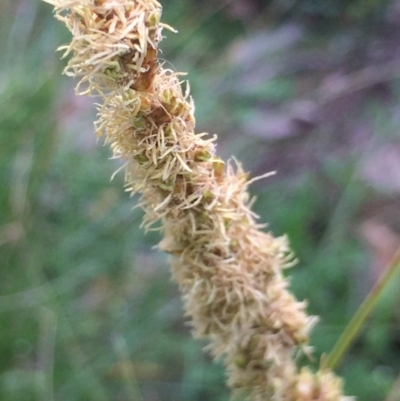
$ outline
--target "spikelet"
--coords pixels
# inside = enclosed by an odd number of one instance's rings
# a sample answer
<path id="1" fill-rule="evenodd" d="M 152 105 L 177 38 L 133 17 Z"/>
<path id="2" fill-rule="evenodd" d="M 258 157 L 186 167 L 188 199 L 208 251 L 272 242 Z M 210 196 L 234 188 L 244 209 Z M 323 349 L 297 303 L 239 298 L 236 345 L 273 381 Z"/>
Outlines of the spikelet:
<path id="1" fill-rule="evenodd" d="M 163 29 L 173 29 L 160 22 L 161 6 L 156 0 L 44 0 L 54 6 L 57 18 L 65 23 L 73 37 L 71 44 L 61 47 L 65 57 L 70 56 L 65 73 L 78 78 L 77 93 L 101 97 L 102 102 L 98 107 L 98 119 L 95 124 L 97 135 L 105 137 L 115 156 L 124 159 L 127 191 L 141 194 L 140 205 L 145 210 L 144 229 L 160 229 L 164 237 L 158 247 L 172 255 L 172 273 L 179 285 L 195 337 L 208 339 L 208 347 L 213 356 L 224 360 L 229 384 L 236 394 L 244 394 L 252 401 L 344 401 L 340 380 L 328 371 L 320 371 L 315 374 L 306 369 L 298 371 L 294 358 L 300 350 L 309 352 L 308 339 L 309 333 L 316 320 L 305 313 L 306 303 L 297 301 L 289 291 L 283 270 L 292 264 L 291 252 L 285 237 L 276 238 L 265 232 L 252 211 L 248 188 L 251 181 L 238 163 L 225 163 L 215 154 L 215 138 L 195 133 L 194 109 L 187 82 L 183 92 L 181 78 L 184 74 L 165 69 L 156 56 Z"/>

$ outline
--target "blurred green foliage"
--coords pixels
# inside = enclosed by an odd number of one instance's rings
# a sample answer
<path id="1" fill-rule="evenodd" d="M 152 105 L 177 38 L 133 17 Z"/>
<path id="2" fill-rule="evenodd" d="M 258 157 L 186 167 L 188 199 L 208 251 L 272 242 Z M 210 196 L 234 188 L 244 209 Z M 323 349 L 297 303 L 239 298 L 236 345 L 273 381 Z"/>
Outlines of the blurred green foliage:
<path id="1" fill-rule="evenodd" d="M 110 184 L 109 177 L 120 165 L 107 159 L 111 153 L 97 142 L 91 125 L 96 113 L 89 102 L 73 97 L 73 82 L 59 76 L 64 64 L 53 51 L 68 39 L 68 33 L 51 18 L 51 7 L 40 2 L 8 0 L 0 4 L 0 142 L 0 262 L 2 277 L 0 284 L 0 399 L 6 401 L 53 400 L 139 400 L 228 400 L 222 367 L 201 351 L 204 344 L 194 341 L 185 322 L 177 288 L 170 280 L 167 257 L 152 249 L 160 237 L 154 233 L 144 234 L 140 227 L 141 211 L 132 209 L 136 201 L 123 192 L 123 178 L 119 173 Z M 371 248 L 360 233 L 366 220 L 388 212 L 390 226 L 395 232 L 400 209 L 398 192 L 382 191 L 362 179 L 361 168 L 374 149 L 397 141 L 399 128 L 397 104 L 400 99 L 397 80 L 383 79 L 386 86 L 372 84 L 356 98 L 338 97 L 338 105 L 330 103 L 308 119 L 305 112 L 290 118 L 293 102 L 305 98 L 314 101 L 324 77 L 350 71 L 375 65 L 360 49 L 380 39 L 380 29 L 390 26 L 385 17 L 396 2 L 383 0 L 372 1 L 228 2 L 225 8 L 215 1 L 165 0 L 165 21 L 179 29 L 181 35 L 170 35 L 163 45 L 165 57 L 179 70 L 189 70 L 200 130 L 220 133 L 219 149 L 223 155 L 236 155 L 252 172 L 276 167 L 279 177 L 250 188 L 258 197 L 255 209 L 277 235 L 287 234 L 300 263 L 290 273 L 293 290 L 300 299 L 308 299 L 310 312 L 322 316 L 312 338 L 318 356 L 329 351 L 374 281 L 371 267 L 379 244 Z M 384 400 L 400 371 L 400 324 L 397 282 L 388 290 L 340 370 L 346 381 L 346 391 L 362 401 Z M 303 27 L 288 46 L 273 34 L 294 23 Z M 253 38 L 263 32 L 260 50 L 271 47 L 268 36 L 277 41 L 275 48 L 259 57 L 252 54 Z M 366 124 L 371 137 L 356 136 Z M 320 22 L 329 21 L 329 29 L 320 30 Z M 284 116 L 273 124 L 266 116 Z M 395 57 L 397 47 L 386 52 Z"/>

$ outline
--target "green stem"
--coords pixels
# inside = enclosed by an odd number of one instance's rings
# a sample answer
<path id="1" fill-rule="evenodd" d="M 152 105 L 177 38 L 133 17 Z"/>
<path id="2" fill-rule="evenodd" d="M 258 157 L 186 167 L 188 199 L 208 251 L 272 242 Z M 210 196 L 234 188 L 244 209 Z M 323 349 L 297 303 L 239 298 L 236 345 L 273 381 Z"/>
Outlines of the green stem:
<path id="1" fill-rule="evenodd" d="M 373 287 L 368 295 L 352 318 L 333 348 L 331 352 L 323 362 L 323 367 L 333 370 L 338 364 L 348 349 L 358 336 L 367 318 L 375 307 L 383 292 L 389 283 L 400 270 L 400 247 L 394 257 L 388 266 Z"/>

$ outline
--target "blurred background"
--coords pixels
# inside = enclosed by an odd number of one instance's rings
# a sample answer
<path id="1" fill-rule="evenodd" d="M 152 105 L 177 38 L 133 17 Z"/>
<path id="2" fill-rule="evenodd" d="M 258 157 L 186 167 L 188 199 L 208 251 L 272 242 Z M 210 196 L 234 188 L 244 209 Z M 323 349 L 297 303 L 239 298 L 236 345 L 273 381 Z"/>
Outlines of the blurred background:
<path id="1" fill-rule="evenodd" d="M 228 401 L 223 369 L 202 352 L 203 344 L 192 339 L 184 317 L 176 284 L 171 282 L 167 256 L 152 248 L 159 240 L 158 234 L 144 234 L 140 227 L 141 211 L 132 209 L 136 202 L 124 192 L 122 173 L 110 183 L 110 175 L 120 166 L 93 133 L 94 99 L 74 96 L 74 81 L 60 75 L 65 64 L 54 49 L 70 40 L 65 27 L 52 18 L 52 7 L 37 0 L 0 0 L 0 399 L 4 401 L 170 401 Z M 290 271 L 292 287 L 298 298 L 309 300 L 309 311 L 322 317 L 311 338 L 317 357 L 330 351 L 342 330 L 400 245 L 400 1 L 396 0 L 201 0 L 164 0 L 164 21 L 178 29 L 179 35 L 166 32 L 162 56 L 177 71 L 188 71 L 196 106 L 197 130 L 219 134 L 218 151 L 225 158 L 235 155 L 253 176 L 275 169 L 278 175 L 252 185 L 252 193 L 258 197 L 255 209 L 276 235 L 287 234 L 300 263 Z M 345 377 L 347 394 L 357 396 L 360 401 L 398 401 L 400 392 L 400 277 L 388 289 L 337 373 Z"/>

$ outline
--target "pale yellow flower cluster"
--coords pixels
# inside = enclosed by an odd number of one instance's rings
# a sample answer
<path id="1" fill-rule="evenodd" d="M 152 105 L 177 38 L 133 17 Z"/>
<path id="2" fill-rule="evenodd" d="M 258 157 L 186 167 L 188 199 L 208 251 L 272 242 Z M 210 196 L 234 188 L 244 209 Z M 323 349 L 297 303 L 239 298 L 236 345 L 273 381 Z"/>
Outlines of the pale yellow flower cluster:
<path id="1" fill-rule="evenodd" d="M 225 163 L 216 155 L 214 141 L 208 134 L 196 134 L 193 103 L 190 97 L 188 84 L 180 81 L 182 74 L 164 68 L 157 57 L 162 28 L 173 29 L 160 22 L 161 6 L 156 0 L 45 0 L 55 7 L 56 16 L 66 24 L 73 37 L 71 44 L 63 47 L 66 56 L 71 56 L 65 71 L 69 75 L 80 78 L 77 90 L 79 94 L 101 96 L 96 130 L 99 136 L 104 135 L 115 156 L 124 160 L 127 191 L 141 194 L 140 204 L 145 212 L 144 227 L 152 230 L 157 223 L 164 236 L 159 247 L 172 255 L 173 274 L 181 289 L 187 314 L 190 318 L 195 336 L 208 340 L 213 356 L 222 358 L 226 366 L 229 386 L 253 400 L 318 401 L 343 401 L 341 381 L 330 372 L 320 371 L 315 374 L 306 369 L 298 371 L 295 362 L 296 353 L 308 350 L 308 335 L 316 319 L 305 314 L 306 303 L 297 301 L 289 291 L 283 269 L 290 266 L 292 259 L 286 238 L 276 238 L 263 231 L 251 209 L 248 185 L 252 182 L 237 163 Z"/>

